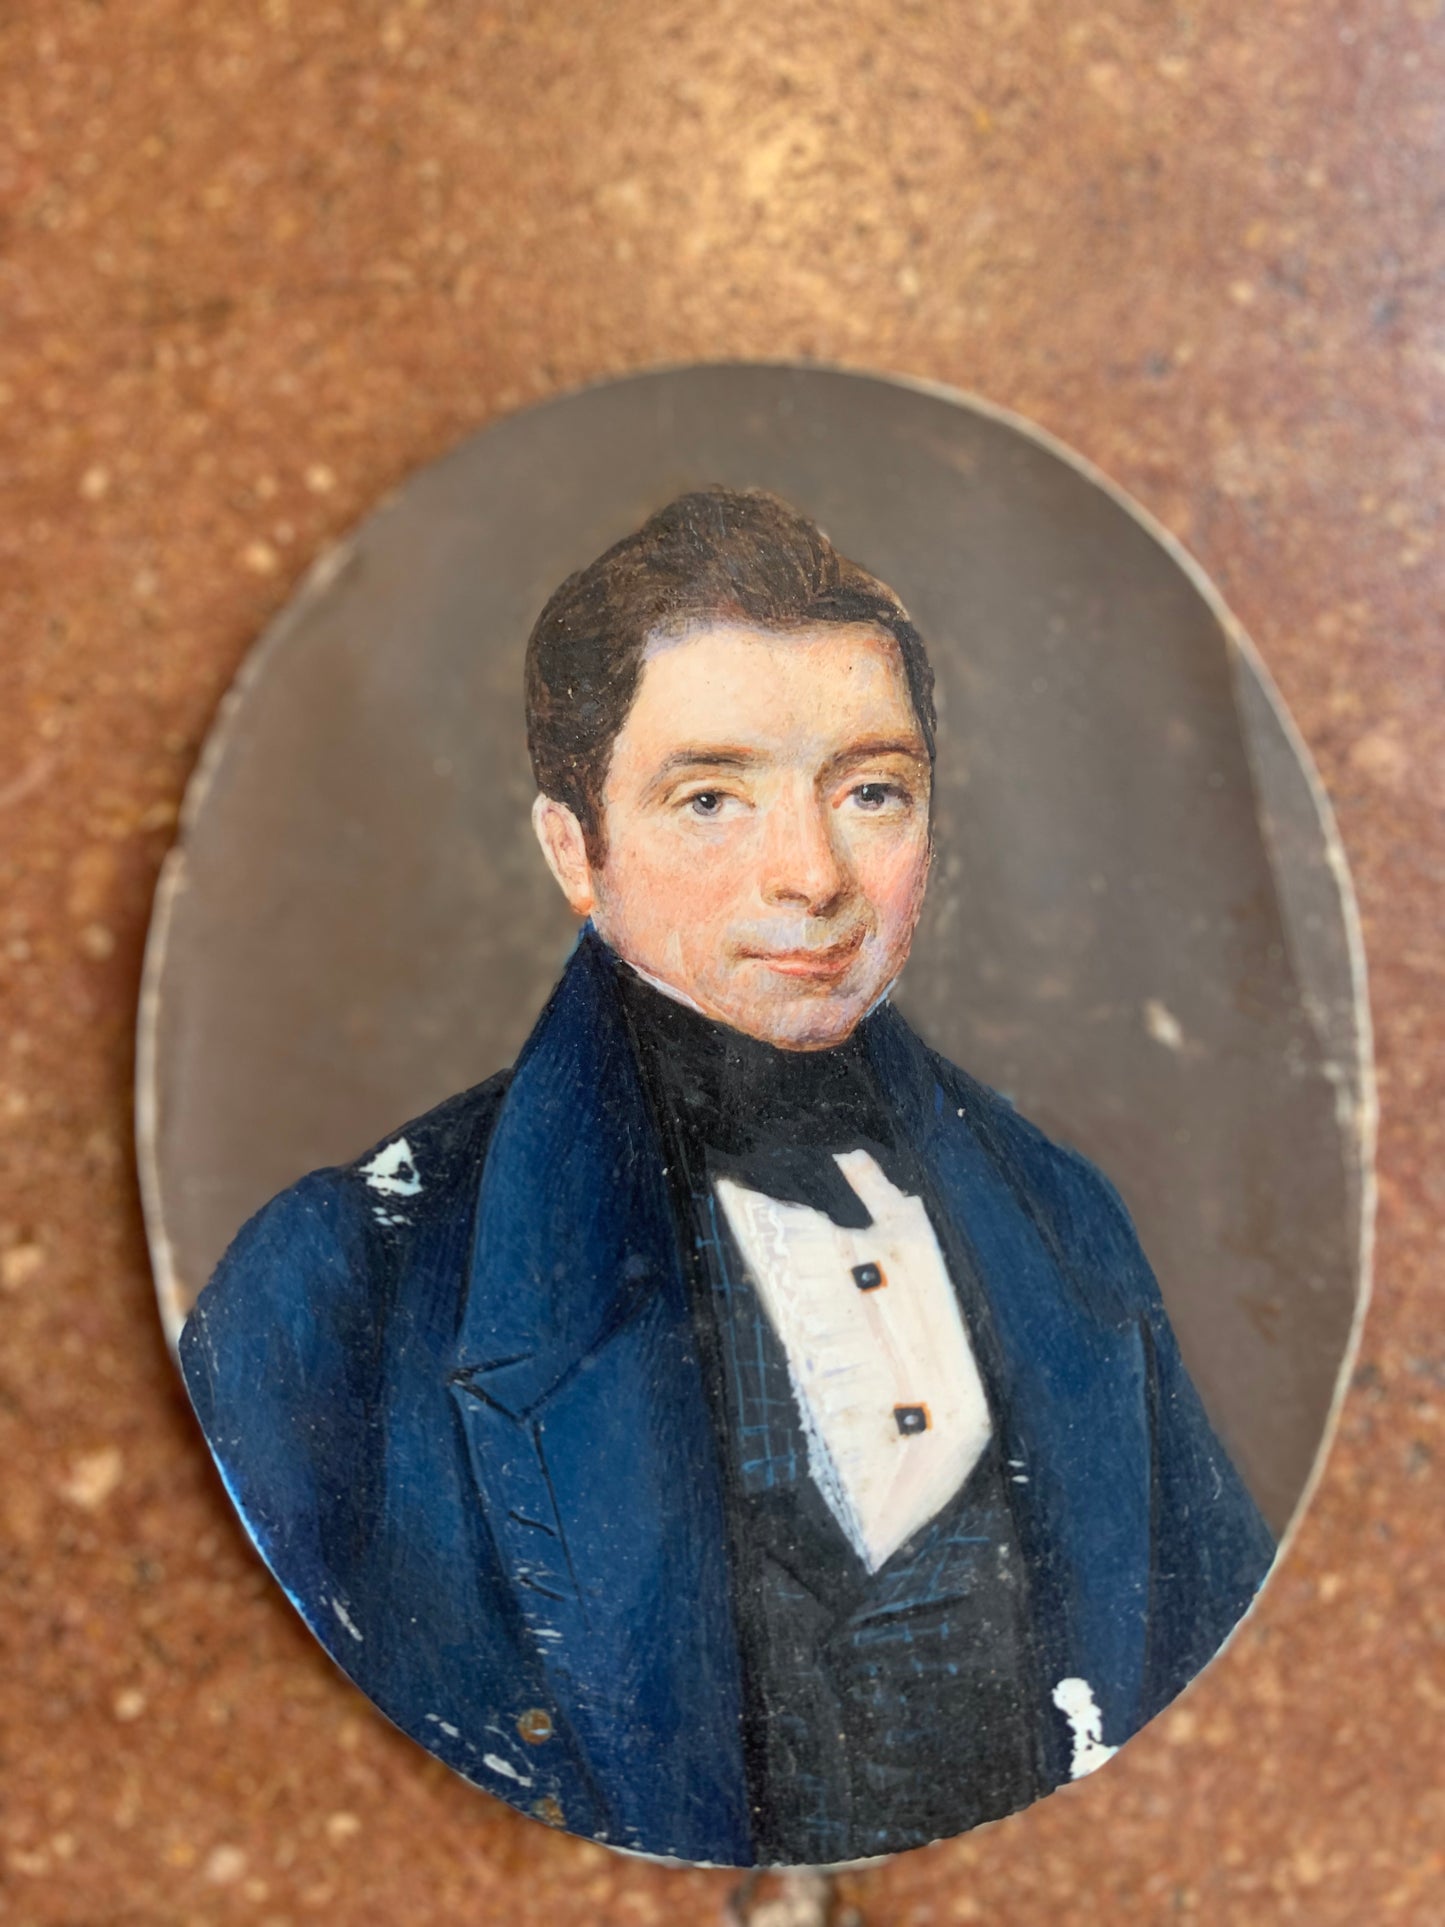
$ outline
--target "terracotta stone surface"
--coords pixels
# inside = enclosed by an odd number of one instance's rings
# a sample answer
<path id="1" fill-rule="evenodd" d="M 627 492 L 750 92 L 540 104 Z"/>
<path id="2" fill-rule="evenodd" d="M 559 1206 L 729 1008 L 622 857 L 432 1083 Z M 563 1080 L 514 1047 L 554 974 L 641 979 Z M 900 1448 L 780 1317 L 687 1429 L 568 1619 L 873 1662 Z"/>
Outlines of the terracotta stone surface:
<path id="1" fill-rule="evenodd" d="M 950 380 L 1035 417 L 1117 476 L 1197 551 L 1259 643 L 1322 766 L 1356 873 L 1372 965 L 1382 1098 L 1377 1299 L 1331 1466 L 1286 1566 L 1227 1657 L 1105 1772 L 1009 1823 L 841 1880 L 833 1914 L 878 1927 L 973 1921 L 1434 1922 L 1445 1916 L 1445 1558 L 1437 1529 L 1445 1374 L 1436 1253 L 1442 1205 L 1441 874 L 1445 861 L 1445 714 L 1438 635 L 1445 333 L 1441 318 L 1444 32 L 1438 0 L 1279 0 L 1272 7 L 855 0 L 586 5 L 269 0 L 12 0 L 0 23 L 0 1383 L 0 1914 L 25 1926 L 722 1921 L 734 1876 L 645 1867 L 523 1821 L 448 1776 L 385 1726 L 329 1666 L 247 1550 L 195 1433 L 155 1322 L 128 1125 L 134 1007 L 150 891 L 200 739 L 246 647 L 316 553 L 413 469 L 498 413 L 605 372 L 708 356 L 815 356 Z"/>

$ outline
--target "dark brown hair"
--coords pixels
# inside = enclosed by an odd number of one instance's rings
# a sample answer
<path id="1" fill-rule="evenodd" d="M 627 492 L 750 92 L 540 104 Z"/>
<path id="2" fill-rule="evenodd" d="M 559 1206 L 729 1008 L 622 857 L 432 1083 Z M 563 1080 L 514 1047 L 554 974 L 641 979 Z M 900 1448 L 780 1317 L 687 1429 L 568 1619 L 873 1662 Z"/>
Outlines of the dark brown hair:
<path id="1" fill-rule="evenodd" d="M 527 646 L 525 680 L 528 746 L 538 789 L 576 814 L 595 863 L 605 856 L 601 798 L 612 748 L 634 700 L 649 639 L 699 623 L 743 622 L 778 631 L 826 622 L 875 624 L 896 640 L 907 685 L 929 756 L 933 759 L 936 727 L 932 671 L 920 636 L 894 592 L 835 550 L 814 523 L 772 493 L 714 486 L 679 496 L 553 592 L 537 621 Z"/>

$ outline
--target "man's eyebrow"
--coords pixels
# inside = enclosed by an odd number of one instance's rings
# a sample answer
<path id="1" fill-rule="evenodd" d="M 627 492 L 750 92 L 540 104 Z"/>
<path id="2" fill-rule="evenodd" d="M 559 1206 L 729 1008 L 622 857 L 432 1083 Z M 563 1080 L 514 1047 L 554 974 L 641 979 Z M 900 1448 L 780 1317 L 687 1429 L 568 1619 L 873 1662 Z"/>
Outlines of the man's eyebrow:
<path id="1" fill-rule="evenodd" d="M 923 765 L 929 761 L 926 745 L 919 738 L 877 738 L 850 745 L 831 759 L 829 768 L 842 769 L 854 764 L 876 760 L 889 756 L 899 756 Z"/>
<path id="2" fill-rule="evenodd" d="M 667 756 L 650 778 L 647 787 L 650 792 L 656 792 L 682 773 L 690 770 L 739 769 L 754 767 L 769 759 L 763 752 L 732 745 L 693 745 L 676 750 Z"/>

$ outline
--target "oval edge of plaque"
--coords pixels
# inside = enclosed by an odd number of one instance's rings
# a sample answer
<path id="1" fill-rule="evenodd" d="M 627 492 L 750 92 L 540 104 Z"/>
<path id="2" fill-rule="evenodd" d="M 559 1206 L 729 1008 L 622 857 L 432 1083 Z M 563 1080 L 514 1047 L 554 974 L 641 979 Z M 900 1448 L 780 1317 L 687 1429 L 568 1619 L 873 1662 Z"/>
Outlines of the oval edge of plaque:
<path id="1" fill-rule="evenodd" d="M 279 648 L 344 570 L 364 537 L 418 473 L 438 470 L 479 439 L 513 422 L 601 391 L 683 374 L 722 371 L 818 374 L 917 394 L 958 407 L 1020 434 L 1096 487 L 1138 525 L 1181 571 L 1219 626 L 1227 649 L 1244 663 L 1262 692 L 1306 782 L 1341 911 L 1354 1005 L 1359 1098 L 1350 1153 L 1358 1161 L 1360 1189 L 1355 1302 L 1328 1409 L 1313 1458 L 1259 1594 L 1200 1674 L 1231 1646 L 1286 1556 L 1316 1495 L 1335 1442 L 1360 1349 L 1373 1291 L 1378 1098 L 1363 930 L 1353 879 L 1332 803 L 1305 739 L 1260 651 L 1197 556 L 1142 503 L 1096 463 L 1042 425 L 999 402 L 933 378 L 821 360 L 722 358 L 708 361 L 660 362 L 579 383 L 481 423 L 385 493 L 349 532 L 321 551 L 245 654 L 217 707 L 184 791 L 176 838 L 161 865 L 148 924 L 137 1007 L 134 1107 L 135 1153 L 144 1227 L 164 1338 L 174 1362 L 187 1312 L 165 1216 L 159 1167 L 159 1041 L 161 996 L 172 916 L 186 883 L 190 834 L 226 756 L 240 706 Z"/>

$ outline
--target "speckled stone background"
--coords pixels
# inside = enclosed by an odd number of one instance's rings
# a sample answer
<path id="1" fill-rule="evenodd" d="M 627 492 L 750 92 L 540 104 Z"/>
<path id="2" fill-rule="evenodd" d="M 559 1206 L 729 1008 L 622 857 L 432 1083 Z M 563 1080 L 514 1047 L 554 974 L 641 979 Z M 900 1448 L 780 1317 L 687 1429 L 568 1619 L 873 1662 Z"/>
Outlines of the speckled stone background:
<path id="1" fill-rule="evenodd" d="M 133 1177 L 129 1116 L 133 1015 L 150 892 L 197 745 L 243 652 L 314 554 L 413 469 L 498 413 L 598 374 L 687 358 L 811 356 L 942 378 L 1030 414 L 1112 472 L 1196 550 L 1263 649 L 1330 785 L 1359 888 L 1372 967 L 1382 1101 L 1377 1299 L 1333 1461 L 1287 1566 L 1229 1655 L 1110 1769 L 1012 1822 L 841 1880 L 832 1915 L 881 1927 L 968 1922 L 1437 1923 L 1445 1914 L 1445 1554 L 1437 1531 L 1445 1362 L 1440 1286 L 1445 711 L 1440 644 L 1445 235 L 1445 16 L 1437 0 L 1277 0 L 1273 6 L 776 0 L 607 5 L 12 0 L 0 20 L 0 1870 L 0 1914 L 25 1926 L 722 1922 L 734 1877 L 640 1866 L 518 1819 L 425 1761 L 338 1678 L 247 1551 L 192 1427 L 156 1323 Z"/>

